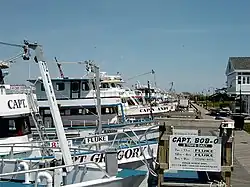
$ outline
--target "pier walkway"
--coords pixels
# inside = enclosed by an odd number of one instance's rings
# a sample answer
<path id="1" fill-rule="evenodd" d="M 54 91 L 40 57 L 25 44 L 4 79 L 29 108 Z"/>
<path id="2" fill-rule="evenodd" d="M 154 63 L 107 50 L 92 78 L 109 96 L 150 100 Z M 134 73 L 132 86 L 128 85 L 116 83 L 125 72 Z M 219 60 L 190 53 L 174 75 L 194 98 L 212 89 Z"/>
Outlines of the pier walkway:
<path id="1" fill-rule="evenodd" d="M 235 131 L 235 141 L 234 160 L 234 170 L 232 174 L 232 186 L 239 187 L 250 187 L 250 134 L 244 131 Z M 209 112 L 207 110 L 201 107 L 194 103 L 191 103 L 201 112 L 201 116 L 205 119 L 210 119 L 214 117 L 207 115 L 205 115 Z M 226 118 L 222 118 L 226 120 L 230 120 L 232 119 Z"/>

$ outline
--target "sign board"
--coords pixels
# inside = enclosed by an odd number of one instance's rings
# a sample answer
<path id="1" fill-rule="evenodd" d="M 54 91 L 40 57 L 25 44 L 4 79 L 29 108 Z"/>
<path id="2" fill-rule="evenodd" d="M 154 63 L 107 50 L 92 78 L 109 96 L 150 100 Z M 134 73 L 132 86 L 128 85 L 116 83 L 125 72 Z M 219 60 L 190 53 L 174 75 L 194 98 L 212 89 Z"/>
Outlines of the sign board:
<path id="1" fill-rule="evenodd" d="M 29 107 L 27 98 L 26 94 L 11 94 L 7 95 L 1 95 L 0 102 L 0 116 L 17 115 L 23 114 L 27 114 L 30 113 L 30 107 Z"/>
<path id="2" fill-rule="evenodd" d="M 50 142 L 50 147 L 55 148 L 61 147 L 60 146 L 58 141 L 52 141 L 54 142 Z M 67 140 L 69 148 L 70 148 L 74 145 L 73 144 L 72 140 Z"/>
<path id="3" fill-rule="evenodd" d="M 221 138 L 214 136 L 209 136 L 179 135 L 170 135 L 169 146 L 169 170 L 179 170 L 202 171 L 206 171 L 221 172 Z"/>
<path id="4" fill-rule="evenodd" d="M 199 135 L 198 130 L 194 129 L 189 129 L 191 130 L 187 129 L 173 129 L 173 135 L 194 135 L 198 136 Z"/>
<path id="5" fill-rule="evenodd" d="M 106 135 L 100 135 L 98 136 L 92 136 L 86 137 L 84 138 L 85 142 L 85 144 L 96 143 L 107 142 L 108 140 L 108 136 Z"/>

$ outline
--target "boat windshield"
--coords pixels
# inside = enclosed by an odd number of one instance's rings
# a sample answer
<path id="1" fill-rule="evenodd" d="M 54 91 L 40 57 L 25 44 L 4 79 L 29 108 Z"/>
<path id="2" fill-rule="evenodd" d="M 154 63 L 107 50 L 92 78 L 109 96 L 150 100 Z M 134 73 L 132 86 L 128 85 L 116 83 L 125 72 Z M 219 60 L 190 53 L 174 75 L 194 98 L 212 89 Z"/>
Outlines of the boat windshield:
<path id="1" fill-rule="evenodd" d="M 0 138 L 13 137 L 26 135 L 31 133 L 29 117 L 27 116 L 22 117 L 8 118 L 6 118 L 0 117 L 0 127 L 1 129 L 0 134 Z"/>

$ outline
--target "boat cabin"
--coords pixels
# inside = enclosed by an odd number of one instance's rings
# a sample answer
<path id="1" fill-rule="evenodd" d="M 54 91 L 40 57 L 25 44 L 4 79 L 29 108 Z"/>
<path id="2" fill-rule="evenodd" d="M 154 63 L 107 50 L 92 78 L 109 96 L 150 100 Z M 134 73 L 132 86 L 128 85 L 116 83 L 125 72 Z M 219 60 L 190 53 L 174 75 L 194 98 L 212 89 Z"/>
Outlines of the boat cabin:
<path id="1" fill-rule="evenodd" d="M 26 94 L 6 94 L 6 90 L 11 87 L 8 85 L 3 85 L 3 83 L 0 87 L 0 124 L 1 128 L 0 135 L 0 144 L 9 144 L 26 142 L 26 143 L 30 141 L 31 128 L 31 124 L 30 117 L 31 111 L 29 106 L 28 99 Z M 6 147 L 0 147 L 0 155 L 2 155 L 8 151 Z"/>
<path id="2" fill-rule="evenodd" d="M 71 125 L 85 124 L 86 120 L 95 123 L 97 112 L 96 107 L 97 103 L 96 98 L 96 86 L 93 78 L 55 78 L 51 80 L 54 90 L 57 101 L 64 125 L 66 126 Z M 108 121 L 118 114 L 118 108 L 121 103 L 121 85 L 119 85 L 120 81 L 116 81 L 113 79 L 110 80 L 106 78 L 104 80 L 102 77 L 101 82 L 100 92 L 101 100 L 101 109 L 102 115 L 108 115 L 113 117 L 107 117 L 107 119 L 103 116 L 104 121 Z M 46 126 L 50 126 L 51 123 L 53 127 L 53 122 L 43 83 L 41 80 L 27 80 L 35 86 L 35 91 L 40 111 Z"/>

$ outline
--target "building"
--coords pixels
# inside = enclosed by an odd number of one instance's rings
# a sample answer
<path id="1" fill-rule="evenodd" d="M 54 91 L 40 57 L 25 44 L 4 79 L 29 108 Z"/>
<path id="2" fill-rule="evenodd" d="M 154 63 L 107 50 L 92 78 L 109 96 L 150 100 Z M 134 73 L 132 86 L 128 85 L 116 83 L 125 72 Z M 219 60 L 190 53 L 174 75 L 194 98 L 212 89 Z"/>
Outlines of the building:
<path id="1" fill-rule="evenodd" d="M 250 114 L 250 57 L 229 57 L 229 58 L 226 70 L 227 82 L 227 93 L 232 96 L 236 96 L 236 104 L 235 108 L 236 110 L 240 108 L 240 94 L 242 97 L 242 112 Z"/>

